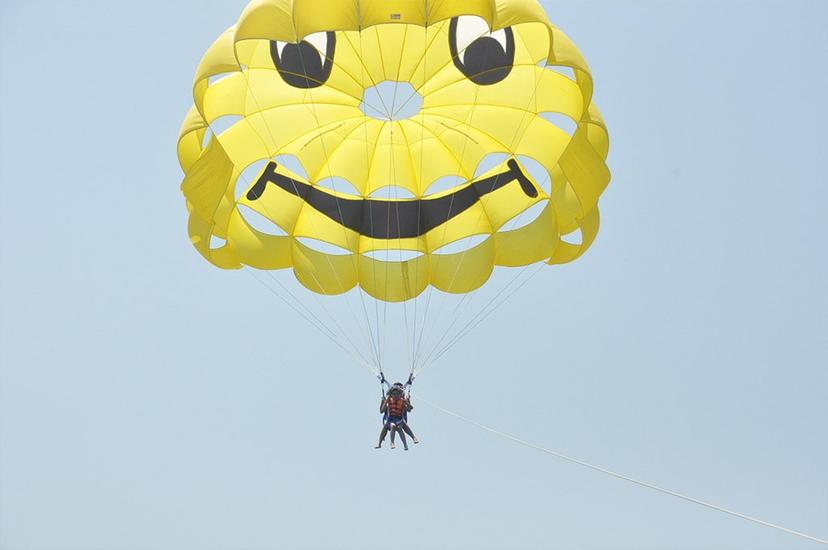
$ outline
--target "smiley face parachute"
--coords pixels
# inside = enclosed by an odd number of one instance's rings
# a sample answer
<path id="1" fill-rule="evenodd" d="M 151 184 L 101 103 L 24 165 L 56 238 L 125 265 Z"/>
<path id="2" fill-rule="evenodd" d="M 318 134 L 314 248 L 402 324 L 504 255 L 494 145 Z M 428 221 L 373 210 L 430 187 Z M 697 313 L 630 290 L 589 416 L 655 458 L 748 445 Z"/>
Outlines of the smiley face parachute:
<path id="1" fill-rule="evenodd" d="M 437 357 L 509 295 L 501 290 L 480 309 L 467 308 L 470 296 L 487 284 L 496 267 L 513 268 L 569 262 L 583 254 L 599 231 L 598 199 L 609 182 L 607 130 L 592 99 L 593 82 L 586 63 L 569 38 L 549 22 L 537 0 L 254 0 L 208 50 L 196 71 L 193 106 L 182 125 L 178 146 L 192 244 L 209 262 L 224 269 L 252 268 L 289 294 L 288 304 L 342 346 L 363 359 L 365 349 L 342 329 L 352 325 L 332 314 L 330 320 L 314 313 L 310 293 L 293 291 L 270 272 L 290 269 L 298 282 L 313 294 L 344 296 L 372 355 L 365 362 L 380 372 L 384 361 L 380 348 L 390 303 L 405 319 L 412 374 Z M 452 330 L 433 328 L 428 315 L 433 296 L 460 298 L 452 313 L 471 313 L 471 320 L 450 319 Z M 429 351 L 423 351 L 424 334 L 433 331 L 441 340 Z"/>

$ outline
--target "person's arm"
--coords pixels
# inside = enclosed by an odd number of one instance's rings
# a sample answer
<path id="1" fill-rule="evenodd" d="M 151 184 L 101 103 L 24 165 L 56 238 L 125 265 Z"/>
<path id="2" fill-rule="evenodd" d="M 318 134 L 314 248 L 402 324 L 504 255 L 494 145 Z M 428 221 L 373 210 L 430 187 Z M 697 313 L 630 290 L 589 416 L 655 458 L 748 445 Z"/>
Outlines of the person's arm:
<path id="1" fill-rule="evenodd" d="M 405 404 L 406 408 L 406 411 L 410 411 L 413 410 L 413 406 L 411 403 L 411 402 L 410 398 L 406 398 Z"/>
<path id="2" fill-rule="evenodd" d="M 387 410 L 387 398 L 383 398 L 381 402 L 380 408 L 380 412 L 384 414 Z"/>

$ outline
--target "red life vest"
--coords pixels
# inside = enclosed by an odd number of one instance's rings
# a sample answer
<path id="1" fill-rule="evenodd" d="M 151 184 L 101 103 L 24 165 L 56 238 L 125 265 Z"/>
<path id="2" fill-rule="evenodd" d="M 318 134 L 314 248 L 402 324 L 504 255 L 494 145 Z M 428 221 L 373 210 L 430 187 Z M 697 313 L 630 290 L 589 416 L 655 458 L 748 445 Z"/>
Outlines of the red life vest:
<path id="1" fill-rule="evenodd" d="M 387 411 L 390 417 L 403 417 L 406 408 L 405 399 L 401 398 L 390 397 L 387 402 Z"/>

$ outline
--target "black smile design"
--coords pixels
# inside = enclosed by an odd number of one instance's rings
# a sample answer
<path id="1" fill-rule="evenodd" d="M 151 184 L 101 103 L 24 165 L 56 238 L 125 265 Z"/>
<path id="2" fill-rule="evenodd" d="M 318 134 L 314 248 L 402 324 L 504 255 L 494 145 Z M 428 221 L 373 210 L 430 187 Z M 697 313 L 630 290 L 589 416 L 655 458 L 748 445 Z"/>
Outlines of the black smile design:
<path id="1" fill-rule="evenodd" d="M 274 184 L 285 191 L 299 197 L 316 210 L 338 223 L 362 235 L 378 239 L 390 239 L 418 237 L 447 222 L 473 206 L 485 195 L 493 192 L 517 180 L 527 197 L 536 198 L 539 192 L 523 172 L 514 158 L 507 161 L 508 170 L 470 184 L 460 190 L 444 196 L 433 198 L 399 200 L 349 199 L 336 196 L 321 189 L 277 173 L 277 162 L 270 162 L 258 180 L 246 195 L 248 200 L 255 201 L 262 197 L 269 183 Z"/>

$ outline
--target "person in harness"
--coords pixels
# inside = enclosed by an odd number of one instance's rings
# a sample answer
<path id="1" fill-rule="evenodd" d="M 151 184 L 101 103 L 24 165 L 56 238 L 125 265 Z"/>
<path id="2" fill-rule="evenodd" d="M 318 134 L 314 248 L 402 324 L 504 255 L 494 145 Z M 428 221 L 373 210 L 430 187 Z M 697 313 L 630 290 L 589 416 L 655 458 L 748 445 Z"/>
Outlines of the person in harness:
<path id="1" fill-rule="evenodd" d="M 389 430 L 391 431 L 391 449 L 396 448 L 395 437 L 398 430 L 405 450 L 408 450 L 408 444 L 405 436 L 407 433 L 415 444 L 419 443 L 417 438 L 409 426 L 407 420 L 407 413 L 413 409 L 410 398 L 406 393 L 404 384 L 398 382 L 389 388 L 381 402 L 380 407 L 380 411 L 383 415 L 383 427 L 380 434 L 379 440 L 375 448 L 380 449 Z"/>

